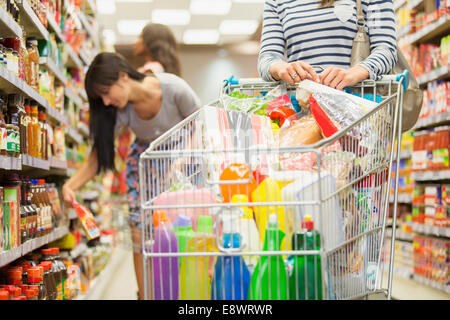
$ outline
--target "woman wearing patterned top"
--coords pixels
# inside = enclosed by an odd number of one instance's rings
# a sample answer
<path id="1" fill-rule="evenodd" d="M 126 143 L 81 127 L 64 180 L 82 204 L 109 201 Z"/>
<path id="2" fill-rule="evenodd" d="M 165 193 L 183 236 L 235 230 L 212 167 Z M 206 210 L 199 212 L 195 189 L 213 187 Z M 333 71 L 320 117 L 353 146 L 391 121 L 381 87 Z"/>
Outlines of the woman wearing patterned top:
<path id="1" fill-rule="evenodd" d="M 340 90 L 347 86 L 351 86 L 365 79 L 377 80 L 381 75 L 389 73 L 397 61 L 396 33 L 393 4 L 392 0 L 362 0 L 362 10 L 366 21 L 365 30 L 369 37 L 371 53 L 369 57 L 357 65 L 350 67 L 350 61 L 353 41 L 357 31 L 356 22 L 356 0 L 265 0 L 264 17 L 258 66 L 261 77 L 267 81 L 284 80 L 291 85 L 302 80 L 309 79 Z M 318 74 L 314 69 L 315 65 L 325 69 Z"/>

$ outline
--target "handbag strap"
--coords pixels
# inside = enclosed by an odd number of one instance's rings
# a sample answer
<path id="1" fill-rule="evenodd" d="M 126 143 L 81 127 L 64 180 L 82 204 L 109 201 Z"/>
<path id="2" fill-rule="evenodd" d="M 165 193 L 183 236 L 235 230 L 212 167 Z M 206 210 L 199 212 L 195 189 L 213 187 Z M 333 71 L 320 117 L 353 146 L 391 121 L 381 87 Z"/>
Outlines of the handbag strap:
<path id="1" fill-rule="evenodd" d="M 356 0 L 356 25 L 359 31 L 362 32 L 364 31 L 365 23 L 365 18 L 362 9 L 362 5 L 361 0 Z"/>

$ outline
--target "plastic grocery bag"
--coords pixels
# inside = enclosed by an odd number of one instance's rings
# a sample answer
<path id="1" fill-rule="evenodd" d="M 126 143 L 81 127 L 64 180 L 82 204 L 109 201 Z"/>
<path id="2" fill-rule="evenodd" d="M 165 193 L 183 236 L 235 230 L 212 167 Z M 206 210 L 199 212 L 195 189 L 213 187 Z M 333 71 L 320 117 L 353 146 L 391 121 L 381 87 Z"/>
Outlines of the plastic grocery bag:
<path id="1" fill-rule="evenodd" d="M 93 215 L 89 209 L 84 206 L 80 204 L 75 200 L 74 201 L 73 199 L 72 204 L 84 229 L 88 240 L 91 240 L 100 236 L 101 234 L 100 228 L 98 227 Z"/>

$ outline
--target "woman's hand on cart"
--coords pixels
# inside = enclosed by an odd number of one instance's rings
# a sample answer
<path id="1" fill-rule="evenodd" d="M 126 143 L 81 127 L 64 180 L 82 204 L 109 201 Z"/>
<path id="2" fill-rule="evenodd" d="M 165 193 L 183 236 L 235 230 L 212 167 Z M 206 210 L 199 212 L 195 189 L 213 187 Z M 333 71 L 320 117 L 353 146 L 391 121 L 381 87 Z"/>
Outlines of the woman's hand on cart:
<path id="1" fill-rule="evenodd" d="M 348 69 L 344 69 L 335 67 L 330 67 L 325 69 L 319 76 L 320 82 L 321 84 L 329 86 L 338 90 L 341 90 L 346 87 L 350 87 L 364 80 L 369 78 L 369 73 L 367 69 L 361 66 L 355 66 Z"/>
<path id="2" fill-rule="evenodd" d="M 269 69 L 270 73 L 275 80 L 283 80 L 287 82 L 291 85 L 293 85 L 297 82 L 307 79 L 314 81 L 319 82 L 319 78 L 313 67 L 307 63 L 302 61 L 299 61 L 288 63 L 284 61 L 280 61 L 272 64 Z"/>

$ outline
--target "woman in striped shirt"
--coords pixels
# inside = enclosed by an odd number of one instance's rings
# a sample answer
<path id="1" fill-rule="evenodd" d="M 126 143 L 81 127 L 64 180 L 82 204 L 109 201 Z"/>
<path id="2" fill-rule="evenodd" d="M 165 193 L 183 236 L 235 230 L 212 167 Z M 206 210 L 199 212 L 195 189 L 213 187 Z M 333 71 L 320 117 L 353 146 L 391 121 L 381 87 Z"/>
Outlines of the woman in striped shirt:
<path id="1" fill-rule="evenodd" d="M 381 75 L 389 73 L 397 59 L 396 32 L 393 5 L 392 0 L 362 0 L 362 8 L 366 23 L 365 30 L 369 37 L 371 53 L 369 57 L 357 65 L 350 68 L 350 61 L 353 41 L 357 31 L 356 24 L 356 0 L 265 0 L 264 17 L 258 66 L 261 77 L 267 81 L 284 80 L 291 85 L 306 78 L 340 90 L 347 86 L 351 86 L 365 79 L 377 80 Z M 312 66 L 320 66 L 325 69 L 318 75 Z"/>

